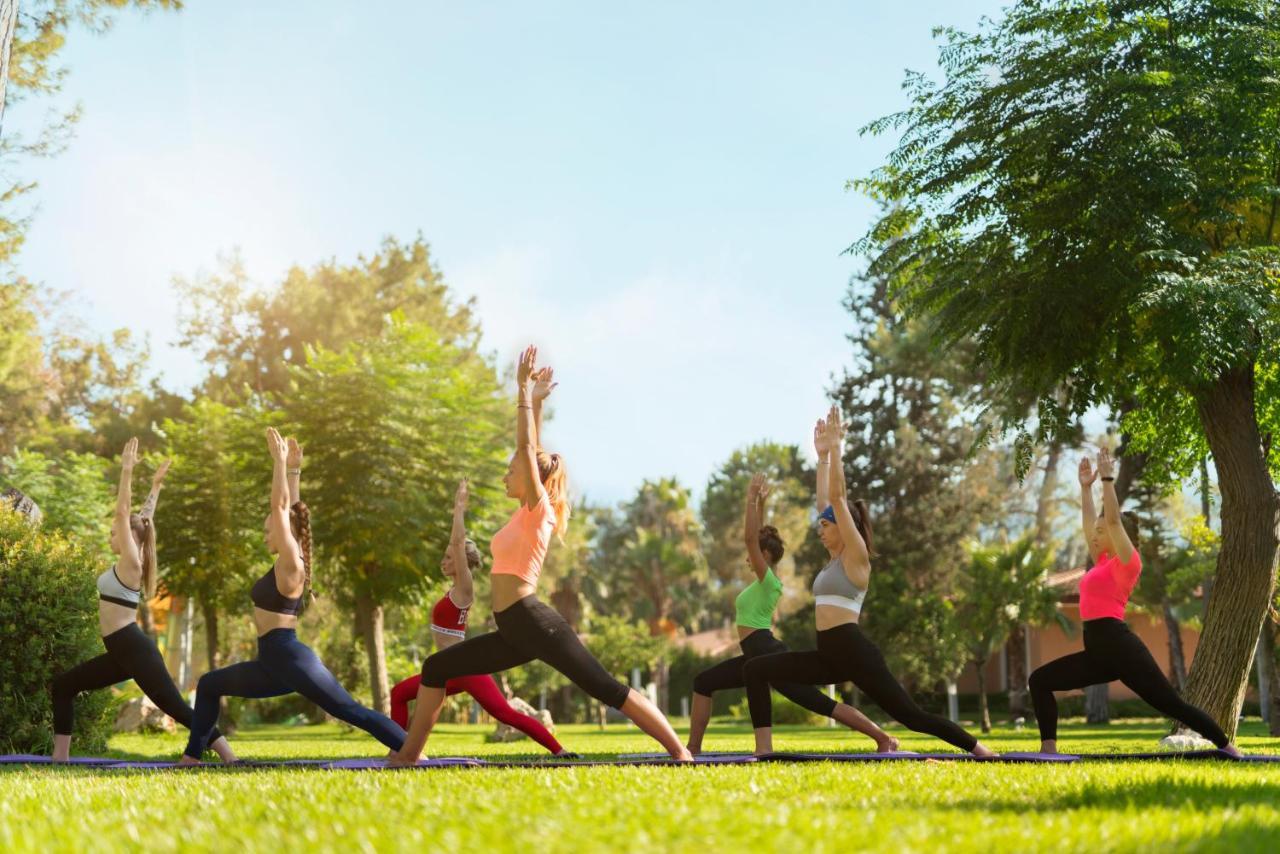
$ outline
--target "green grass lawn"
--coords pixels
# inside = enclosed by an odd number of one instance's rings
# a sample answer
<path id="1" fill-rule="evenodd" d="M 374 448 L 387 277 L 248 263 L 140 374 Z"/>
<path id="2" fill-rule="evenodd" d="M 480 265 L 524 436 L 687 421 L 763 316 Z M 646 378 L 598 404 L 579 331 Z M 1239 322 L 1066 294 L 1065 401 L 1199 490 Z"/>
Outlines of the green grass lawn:
<path id="1" fill-rule="evenodd" d="M 1055 766 L 984 763 L 764 764 L 730 767 L 485 769 L 379 772 L 231 769 L 189 773 L 44 768 L 0 770 L 0 851 L 105 850 L 143 846 L 152 851 L 259 850 L 479 852 L 487 850 L 652 851 L 1056 851 L 1165 850 L 1280 851 L 1280 766 L 1170 760 L 1156 763 L 1103 762 Z M 380 756 L 380 746 L 363 734 L 326 724 L 312 727 L 262 727 L 237 733 L 232 742 L 244 758 Z M 1063 726 L 1060 743 L 1065 751 L 1098 752 L 1151 750 L 1165 728 L 1153 721 L 1116 723 L 1108 727 Z M 546 756 L 534 743 L 486 744 L 487 727 L 442 725 L 430 741 L 430 755 Z M 561 726 L 557 734 L 569 749 L 598 756 L 652 750 L 654 744 L 632 728 L 615 724 L 603 732 L 589 726 Z M 867 740 L 822 727 L 779 728 L 774 741 L 779 750 L 869 750 Z M 112 756 L 169 760 L 180 753 L 184 736 L 115 736 Z M 747 726 L 712 726 L 705 746 L 711 750 L 749 750 Z M 1035 730 L 998 730 L 986 741 L 998 750 L 1034 750 Z M 1242 730 L 1244 751 L 1280 753 L 1280 742 L 1253 723 Z M 936 751 L 948 749 L 932 739 L 894 729 L 907 750 Z"/>

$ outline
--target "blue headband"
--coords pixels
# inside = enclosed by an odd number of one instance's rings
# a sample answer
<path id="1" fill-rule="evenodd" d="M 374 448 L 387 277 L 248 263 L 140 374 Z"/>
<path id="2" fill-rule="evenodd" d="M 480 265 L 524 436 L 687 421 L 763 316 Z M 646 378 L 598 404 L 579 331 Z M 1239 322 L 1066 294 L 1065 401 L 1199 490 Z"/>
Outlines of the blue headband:
<path id="1" fill-rule="evenodd" d="M 829 505 L 819 514 L 818 520 L 820 521 L 825 519 L 832 524 L 836 524 L 836 520 L 834 512 L 833 506 Z"/>

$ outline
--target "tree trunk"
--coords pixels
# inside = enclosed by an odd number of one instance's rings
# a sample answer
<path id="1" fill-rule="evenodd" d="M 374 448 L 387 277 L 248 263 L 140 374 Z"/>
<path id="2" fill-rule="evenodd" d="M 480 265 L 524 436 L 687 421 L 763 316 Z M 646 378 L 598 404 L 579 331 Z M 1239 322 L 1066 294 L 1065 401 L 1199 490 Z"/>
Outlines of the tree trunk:
<path id="1" fill-rule="evenodd" d="M 357 623 L 365 648 L 368 660 L 372 698 L 372 708 L 384 714 L 390 714 L 389 688 L 384 645 L 384 614 L 382 606 L 374 601 L 368 594 L 362 593 L 356 596 L 357 616 Z"/>
<path id="2" fill-rule="evenodd" d="M 977 685 L 978 689 L 981 733 L 991 733 L 991 726 L 987 695 L 986 670 L 987 659 L 975 660 L 977 675 Z"/>
<path id="3" fill-rule="evenodd" d="M 1169 601 L 1165 599 L 1162 603 L 1163 612 L 1167 635 L 1169 655 L 1174 684 L 1180 694 L 1186 691 L 1186 675 L 1185 658 L 1180 631 L 1181 627 Z"/>
<path id="4" fill-rule="evenodd" d="M 1091 725 L 1110 724 L 1110 714 L 1108 692 L 1109 684 L 1089 685 L 1085 690 L 1085 704 L 1086 722 Z"/>
<path id="5" fill-rule="evenodd" d="M 201 606 L 206 638 L 206 647 L 208 667 L 210 671 L 217 669 L 220 663 L 220 658 L 218 636 L 218 616 L 216 606 L 202 599 Z"/>
<path id="6" fill-rule="evenodd" d="M 12 43 L 16 29 L 19 0 L 0 0 L 0 124 L 3 118 Z"/>
<path id="7" fill-rule="evenodd" d="M 1269 708 L 1267 712 L 1268 733 L 1273 736 L 1280 736 L 1280 666 L 1277 662 L 1276 655 L 1277 638 L 1280 633 L 1280 628 L 1273 619 L 1268 619 L 1265 624 L 1262 636 L 1264 655 L 1264 665 L 1268 668 L 1271 691 Z"/>
<path id="8" fill-rule="evenodd" d="M 1280 555 L 1280 500 L 1270 476 L 1256 420 L 1253 365 L 1223 376 L 1197 395 L 1197 408 L 1214 460 L 1221 496 L 1221 544 L 1213 588 L 1197 652 L 1188 676 L 1186 699 L 1212 716 L 1229 736 L 1234 737 L 1255 648 L 1274 590 L 1277 560 Z"/>

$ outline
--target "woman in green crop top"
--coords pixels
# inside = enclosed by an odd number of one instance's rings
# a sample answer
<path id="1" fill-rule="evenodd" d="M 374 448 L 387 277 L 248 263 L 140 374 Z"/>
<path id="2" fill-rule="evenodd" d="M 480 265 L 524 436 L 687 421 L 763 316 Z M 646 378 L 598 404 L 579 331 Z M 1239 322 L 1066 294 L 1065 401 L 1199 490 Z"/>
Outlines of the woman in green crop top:
<path id="1" fill-rule="evenodd" d="M 688 749 L 694 754 L 700 753 L 703 738 L 712 710 L 712 695 L 715 691 L 745 687 L 742 671 L 745 662 L 754 657 L 788 651 L 788 647 L 771 633 L 773 615 L 783 591 L 783 586 L 771 567 L 783 558 L 784 544 L 775 526 L 761 526 L 768 489 L 762 474 L 755 474 L 749 484 L 744 532 L 749 562 L 756 579 L 740 593 L 735 601 L 737 627 L 742 654 L 715 665 L 695 676 Z M 772 687 L 793 702 L 819 715 L 833 718 L 848 727 L 871 737 L 876 743 L 878 753 L 897 750 L 898 741 L 887 734 L 854 707 L 835 701 L 812 685 L 776 683 Z"/>

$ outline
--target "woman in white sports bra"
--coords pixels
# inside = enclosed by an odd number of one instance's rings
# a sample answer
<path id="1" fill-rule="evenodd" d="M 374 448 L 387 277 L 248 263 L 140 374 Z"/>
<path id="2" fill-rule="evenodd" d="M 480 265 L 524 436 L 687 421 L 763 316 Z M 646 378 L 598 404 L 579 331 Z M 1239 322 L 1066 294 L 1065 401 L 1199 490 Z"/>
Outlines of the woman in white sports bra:
<path id="1" fill-rule="evenodd" d="M 766 655 L 748 661 L 743 669 L 758 755 L 772 752 L 770 683 L 828 684 L 851 681 L 889 715 L 913 731 L 931 734 L 977 756 L 995 755 L 955 723 L 922 710 L 890 672 L 880 651 L 857 626 L 869 582 L 872 533 L 867 505 L 859 499 L 851 507 L 847 499 L 841 449 L 844 429 L 838 408 L 833 405 L 826 420 L 820 420 L 815 431 L 815 444 L 818 455 L 818 500 L 820 536 L 832 559 L 814 581 L 817 650 Z"/>
<path id="2" fill-rule="evenodd" d="M 77 665 L 53 679 L 54 761 L 68 760 L 74 716 L 74 698 L 79 692 L 101 689 L 133 678 L 146 696 L 177 722 L 190 729 L 193 713 L 169 674 L 158 648 L 136 623 L 140 599 L 155 596 L 157 568 L 156 539 L 153 517 L 158 495 L 170 464 L 167 460 L 155 473 L 150 493 L 139 513 L 131 514 L 131 481 L 137 457 L 138 441 L 132 437 L 123 450 L 116 508 L 109 545 L 119 560 L 98 577 L 100 627 L 106 653 Z M 226 739 L 217 733 L 209 746 L 225 761 L 236 760 Z"/>

